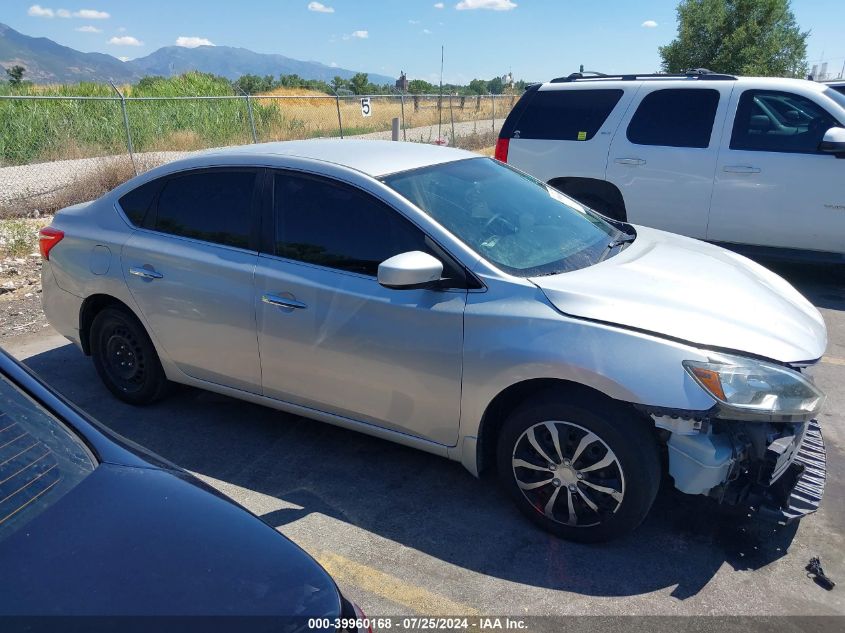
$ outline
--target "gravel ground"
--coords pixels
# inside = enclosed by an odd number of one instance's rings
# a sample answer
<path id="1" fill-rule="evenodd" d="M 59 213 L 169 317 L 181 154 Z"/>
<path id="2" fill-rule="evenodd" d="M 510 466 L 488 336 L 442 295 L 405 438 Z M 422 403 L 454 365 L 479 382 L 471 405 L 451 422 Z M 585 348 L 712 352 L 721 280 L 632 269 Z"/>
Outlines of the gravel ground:
<path id="1" fill-rule="evenodd" d="M 97 170 L 106 161 L 112 161 L 121 157 L 110 156 L 106 157 L 66 160 L 0 168 L 0 206 L 9 205 L 22 200 L 35 204 Z M 175 152 L 136 153 L 136 160 L 140 170 L 145 171 L 161 164 L 179 159 L 197 152 Z M 496 119 L 495 128 L 492 120 L 475 121 L 455 123 L 455 137 L 460 138 L 499 130 L 504 120 Z M 409 129 L 405 131 L 408 141 L 421 142 L 434 142 L 438 135 L 438 125 L 432 125 Z M 391 140 L 391 130 L 346 137 L 376 140 Z M 451 125 L 445 121 L 441 128 L 442 135 L 451 139 L 452 135 Z"/>
<path id="2" fill-rule="evenodd" d="M 38 252 L 27 256 L 14 258 L 8 257 L 0 260 L 0 344 L 12 337 L 41 331 L 48 326 L 41 304 L 41 259 Z"/>

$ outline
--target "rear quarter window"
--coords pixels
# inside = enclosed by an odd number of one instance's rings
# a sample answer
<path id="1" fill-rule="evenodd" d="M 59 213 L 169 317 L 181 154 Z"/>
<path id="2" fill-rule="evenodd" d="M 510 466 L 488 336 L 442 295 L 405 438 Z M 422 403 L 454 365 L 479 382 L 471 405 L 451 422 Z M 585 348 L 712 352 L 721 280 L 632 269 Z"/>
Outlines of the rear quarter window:
<path id="1" fill-rule="evenodd" d="M 159 190 L 161 185 L 161 180 L 154 180 L 137 187 L 119 199 L 119 204 L 124 213 L 133 225 L 142 226 L 145 217 L 152 207 L 155 197 Z"/>
<path id="2" fill-rule="evenodd" d="M 537 91 L 531 98 L 522 115 L 514 125 L 512 134 L 513 138 L 587 141 L 593 138 L 612 112 L 624 93 L 623 89 L 579 89 L 577 90 L 561 90 Z"/>

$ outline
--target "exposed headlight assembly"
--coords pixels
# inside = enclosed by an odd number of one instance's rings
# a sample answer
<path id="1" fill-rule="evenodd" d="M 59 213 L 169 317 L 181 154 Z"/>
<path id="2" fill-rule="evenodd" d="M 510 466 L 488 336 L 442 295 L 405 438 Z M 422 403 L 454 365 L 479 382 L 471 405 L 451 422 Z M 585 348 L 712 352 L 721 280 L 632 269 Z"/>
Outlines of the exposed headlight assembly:
<path id="1" fill-rule="evenodd" d="M 825 396 L 812 382 L 799 372 L 774 364 L 751 359 L 725 356 L 710 360 L 710 362 L 684 361 L 683 365 L 694 380 L 720 403 L 723 417 L 774 422 L 807 420 L 815 416 L 822 406 Z"/>

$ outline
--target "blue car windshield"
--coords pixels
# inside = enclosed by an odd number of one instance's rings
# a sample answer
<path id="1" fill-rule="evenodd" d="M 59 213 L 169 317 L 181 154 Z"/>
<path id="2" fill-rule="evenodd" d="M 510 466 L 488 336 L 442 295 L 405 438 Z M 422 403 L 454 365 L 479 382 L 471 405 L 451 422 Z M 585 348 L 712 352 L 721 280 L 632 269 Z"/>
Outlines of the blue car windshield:
<path id="1" fill-rule="evenodd" d="M 59 500 L 95 468 L 93 457 L 82 442 L 49 413 L 2 376 L 0 376 L 0 543 Z"/>
<path id="2" fill-rule="evenodd" d="M 418 207 L 480 255 L 507 273 L 523 277 L 547 275 L 575 270 L 595 264 L 607 254 L 608 247 L 621 232 L 596 213 L 573 202 L 556 190 L 504 164 L 489 158 L 476 158 L 445 163 L 385 176 L 382 181 Z"/>

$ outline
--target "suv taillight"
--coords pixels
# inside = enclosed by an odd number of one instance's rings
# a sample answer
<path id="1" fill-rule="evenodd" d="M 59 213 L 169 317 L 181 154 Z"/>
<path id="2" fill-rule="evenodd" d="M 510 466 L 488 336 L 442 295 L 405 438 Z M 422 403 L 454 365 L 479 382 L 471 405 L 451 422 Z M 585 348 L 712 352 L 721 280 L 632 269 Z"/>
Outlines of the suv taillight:
<path id="1" fill-rule="evenodd" d="M 507 162 L 508 153 L 509 145 L 509 138 L 499 138 L 497 142 L 495 147 L 494 158 L 502 162 Z"/>
<path id="2" fill-rule="evenodd" d="M 64 238 L 64 232 L 48 226 L 41 229 L 39 233 L 39 247 L 41 256 L 45 260 L 49 260 L 49 252 Z"/>

